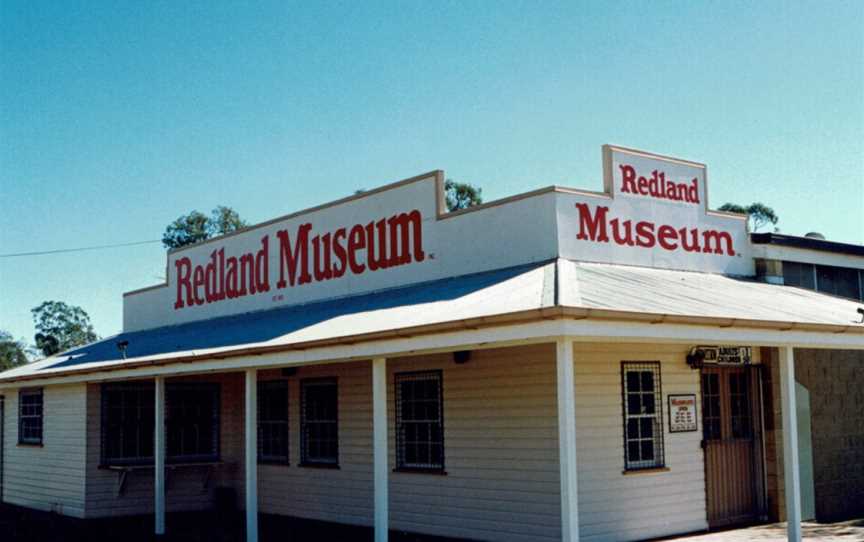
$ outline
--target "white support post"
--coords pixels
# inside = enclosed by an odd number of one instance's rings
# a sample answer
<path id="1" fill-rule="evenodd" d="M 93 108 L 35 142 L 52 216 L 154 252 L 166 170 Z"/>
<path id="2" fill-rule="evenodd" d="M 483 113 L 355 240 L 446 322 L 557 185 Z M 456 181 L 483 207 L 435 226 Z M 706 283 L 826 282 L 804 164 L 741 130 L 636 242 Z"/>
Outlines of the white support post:
<path id="1" fill-rule="evenodd" d="M 578 542 L 579 537 L 577 459 L 576 454 L 576 433 L 573 340 L 564 338 L 557 341 L 557 390 L 561 507 L 562 542 Z"/>
<path id="2" fill-rule="evenodd" d="M 245 374 L 245 490 L 246 512 L 246 542 L 258 542 L 258 508 L 257 473 L 257 369 L 246 369 Z"/>
<path id="3" fill-rule="evenodd" d="M 779 349 L 780 388 L 783 428 L 785 497 L 787 522 L 787 537 L 790 542 L 801 542 L 802 537 L 801 524 L 801 505 L 798 442 L 798 433 L 796 409 L 796 384 L 794 366 L 794 350 L 791 346 Z"/>
<path id="4" fill-rule="evenodd" d="M 388 506 L 389 502 L 388 491 L 388 456 L 387 381 L 386 358 L 376 358 L 372 362 L 373 414 L 373 448 L 374 480 L 374 542 L 388 542 L 389 518 Z"/>
<path id="5" fill-rule="evenodd" d="M 155 377 L 154 430 L 154 473 L 155 477 L 154 486 L 155 508 L 155 534 L 158 536 L 166 534 L 165 509 L 166 511 L 165 487 L 165 384 L 164 377 Z"/>

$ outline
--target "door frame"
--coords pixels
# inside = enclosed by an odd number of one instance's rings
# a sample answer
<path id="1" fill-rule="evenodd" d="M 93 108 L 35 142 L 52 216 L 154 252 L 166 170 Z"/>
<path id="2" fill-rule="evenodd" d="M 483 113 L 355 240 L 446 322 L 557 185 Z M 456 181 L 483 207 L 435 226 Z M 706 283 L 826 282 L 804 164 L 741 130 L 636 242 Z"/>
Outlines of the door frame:
<path id="1" fill-rule="evenodd" d="M 765 410 L 764 372 L 766 368 L 764 364 L 758 362 L 744 365 L 707 364 L 699 368 L 699 403 L 702 408 L 702 414 L 699 418 L 700 428 L 702 432 L 701 448 L 703 460 L 706 513 L 706 522 L 708 521 L 709 501 L 711 497 L 708 484 L 709 472 L 708 458 L 706 453 L 707 443 L 704 437 L 704 429 L 703 418 L 705 411 L 703 400 L 703 369 L 743 368 L 750 377 L 751 395 L 750 400 L 752 412 L 751 421 L 754 439 L 751 458 L 754 496 L 753 521 L 748 523 L 766 522 L 768 518 L 767 511 L 767 470 Z M 709 525 L 709 530 L 732 528 L 736 527 L 735 523 L 714 526 L 713 528 Z"/>

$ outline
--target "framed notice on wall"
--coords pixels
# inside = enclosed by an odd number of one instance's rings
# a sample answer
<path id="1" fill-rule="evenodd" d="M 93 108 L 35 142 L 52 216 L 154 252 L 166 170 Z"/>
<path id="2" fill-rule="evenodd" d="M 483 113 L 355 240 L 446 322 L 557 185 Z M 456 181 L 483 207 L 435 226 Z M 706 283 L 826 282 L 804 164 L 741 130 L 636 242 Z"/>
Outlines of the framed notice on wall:
<path id="1" fill-rule="evenodd" d="M 669 409 L 669 428 L 670 433 L 686 432 L 694 432 L 698 430 L 697 419 L 696 394 L 680 394 L 674 395 L 670 394 L 668 397 Z"/>

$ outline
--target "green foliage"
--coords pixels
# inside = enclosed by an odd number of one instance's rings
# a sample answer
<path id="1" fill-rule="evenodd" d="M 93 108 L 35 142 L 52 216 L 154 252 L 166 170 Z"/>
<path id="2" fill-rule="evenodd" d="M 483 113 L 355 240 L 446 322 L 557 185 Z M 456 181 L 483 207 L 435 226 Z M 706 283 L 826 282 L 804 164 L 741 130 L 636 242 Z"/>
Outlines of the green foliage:
<path id="1" fill-rule="evenodd" d="M 748 220 L 750 223 L 750 231 L 755 232 L 767 225 L 776 225 L 779 221 L 779 217 L 772 208 L 762 203 L 757 202 L 746 206 L 730 203 L 726 203 L 718 209 L 722 211 L 748 215 Z"/>
<path id="2" fill-rule="evenodd" d="M 35 340 L 36 348 L 47 357 L 77 346 L 89 343 L 98 339 L 88 315 L 82 308 L 57 301 L 47 301 L 32 310 L 33 317 L 36 330 Z"/>
<path id="3" fill-rule="evenodd" d="M 162 238 L 163 246 L 168 249 L 177 248 L 198 243 L 213 237 L 243 229 L 249 225 L 242 220 L 237 212 L 229 207 L 223 206 L 217 206 L 208 217 L 202 213 L 194 210 L 187 214 L 180 217 L 167 226 Z"/>
<path id="4" fill-rule="evenodd" d="M 3 330 L 0 330 L 0 371 L 2 371 L 27 363 L 28 359 L 27 353 L 28 347 L 21 341 L 16 341 L 11 334 Z"/>
<path id="5" fill-rule="evenodd" d="M 468 183 L 460 183 L 448 178 L 445 182 L 445 200 L 448 211 L 455 211 L 478 205 L 482 203 L 482 189 Z"/>

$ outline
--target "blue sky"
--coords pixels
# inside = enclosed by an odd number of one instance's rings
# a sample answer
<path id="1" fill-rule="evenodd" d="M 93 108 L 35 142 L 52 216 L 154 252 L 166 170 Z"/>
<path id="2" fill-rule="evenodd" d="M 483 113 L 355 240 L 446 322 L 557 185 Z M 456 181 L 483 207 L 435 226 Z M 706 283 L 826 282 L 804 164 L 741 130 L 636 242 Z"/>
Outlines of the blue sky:
<path id="1" fill-rule="evenodd" d="M 303 3 L 119 2 L 43 3 L 5 0 L 0 9 L 0 254 L 157 239 L 170 221 L 194 208 L 206 212 L 220 203 L 234 208 L 254 223 L 432 169 L 445 169 L 449 177 L 481 185 L 488 200 L 552 184 L 595 189 L 601 188 L 600 145 L 613 143 L 707 162 L 711 203 L 762 201 L 776 208 L 782 232 L 799 235 L 815 229 L 835 240 L 864 244 L 864 2 L 311 2 Z M 164 274 L 164 250 L 156 244 L 79 254 L 0 259 L 0 327 L 32 342 L 31 308 L 46 300 L 62 300 L 86 308 L 101 336 L 121 330 L 122 292 L 156 283 Z"/>

